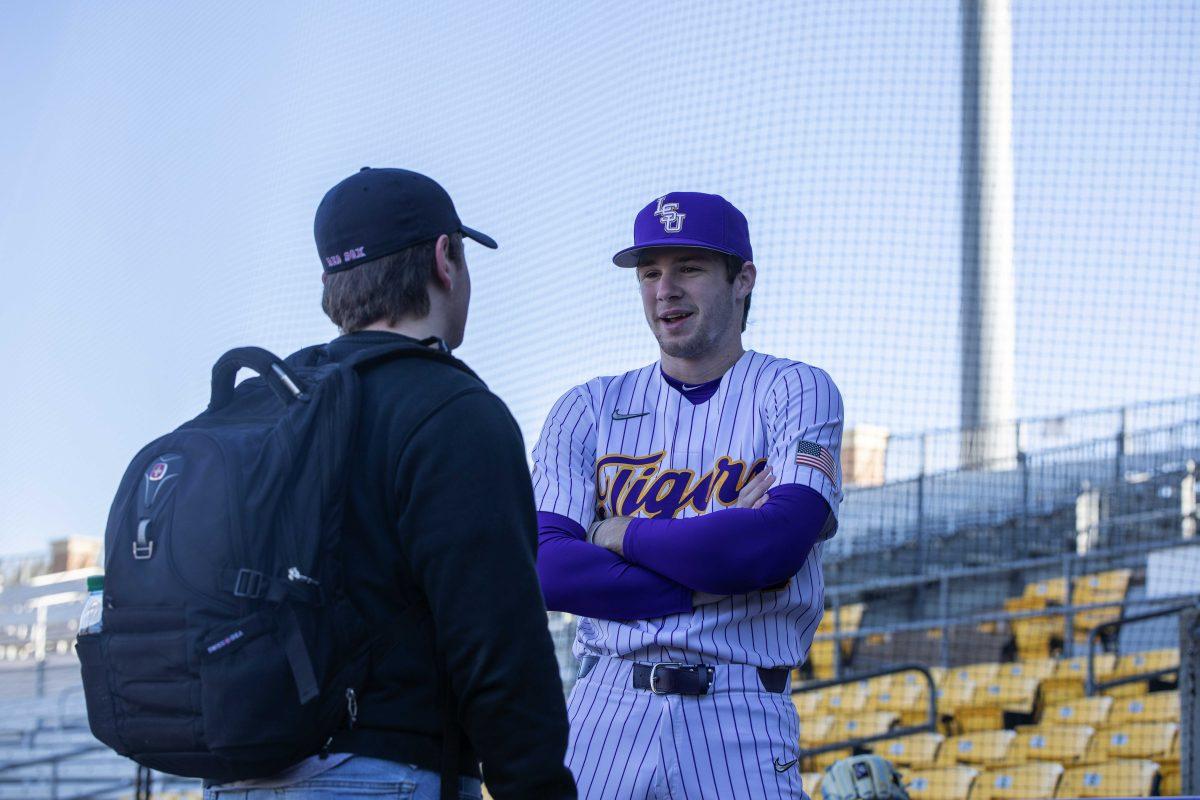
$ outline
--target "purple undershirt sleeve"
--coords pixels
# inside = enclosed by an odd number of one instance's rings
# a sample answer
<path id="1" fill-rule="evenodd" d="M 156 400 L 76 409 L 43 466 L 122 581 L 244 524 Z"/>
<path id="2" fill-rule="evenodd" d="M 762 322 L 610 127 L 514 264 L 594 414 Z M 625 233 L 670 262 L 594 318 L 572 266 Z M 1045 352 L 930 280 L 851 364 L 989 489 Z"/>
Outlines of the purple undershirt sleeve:
<path id="1" fill-rule="evenodd" d="M 816 490 L 796 484 L 786 484 L 769 489 L 767 502 L 759 510 L 731 508 L 687 519 L 633 519 L 626 530 L 623 546 L 624 559 L 698 591 L 725 595 L 751 592 L 789 579 L 799 571 L 813 546 L 836 524 L 828 504 Z"/>
<path id="2" fill-rule="evenodd" d="M 585 530 L 572 518 L 549 512 L 538 512 L 539 544 L 537 558 L 537 569 L 548 609 L 594 618 L 618 620 L 646 619 L 693 611 L 692 590 L 651 570 L 634 565 L 611 552 L 587 542 Z"/>

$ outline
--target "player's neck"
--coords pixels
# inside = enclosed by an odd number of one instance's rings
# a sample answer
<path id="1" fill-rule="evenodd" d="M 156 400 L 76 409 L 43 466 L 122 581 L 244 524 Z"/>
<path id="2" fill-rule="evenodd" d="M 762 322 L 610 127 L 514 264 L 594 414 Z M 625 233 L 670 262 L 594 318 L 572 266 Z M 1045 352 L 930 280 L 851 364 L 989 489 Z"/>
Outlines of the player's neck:
<path id="1" fill-rule="evenodd" d="M 679 358 L 660 351 L 661 370 L 671 377 L 685 384 L 699 384 L 721 378 L 741 357 L 745 353 L 740 336 L 727 345 L 696 358 Z"/>
<path id="2" fill-rule="evenodd" d="M 448 334 L 449 325 L 442 314 L 436 313 L 437 309 L 431 309 L 431 313 L 422 318 L 404 318 L 394 323 L 382 319 L 364 327 L 362 330 L 375 331 L 384 331 L 399 334 L 420 340 L 433 336 L 445 340 Z"/>

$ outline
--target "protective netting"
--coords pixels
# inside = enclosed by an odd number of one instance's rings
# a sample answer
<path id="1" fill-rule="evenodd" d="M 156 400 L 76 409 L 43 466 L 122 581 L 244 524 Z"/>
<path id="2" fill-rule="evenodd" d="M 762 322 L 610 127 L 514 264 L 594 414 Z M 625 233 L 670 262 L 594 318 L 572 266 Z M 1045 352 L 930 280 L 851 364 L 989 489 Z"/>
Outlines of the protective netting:
<path id="1" fill-rule="evenodd" d="M 311 237 L 312 213 L 326 188 L 365 164 L 420 169 L 447 186 L 465 222 L 498 238 L 498 253 L 468 246 L 474 289 L 467 341 L 459 354 L 508 402 L 531 447 L 550 405 L 568 386 L 656 359 L 631 277 L 608 259 L 629 242 L 635 211 L 667 190 L 719 192 L 747 214 L 759 272 L 746 346 L 827 369 L 845 397 L 847 494 L 840 533 L 826 551 L 828 617 L 803 677 L 828 679 L 909 662 L 931 669 L 941 695 L 935 727 L 897 750 L 893 739 L 876 746 L 911 772 L 918 797 L 1118 794 L 1180 791 L 1180 708 L 1169 666 L 1181 647 L 1175 616 L 1092 631 L 1117 617 L 1168 607 L 1200 594 L 1195 475 L 1200 435 L 1195 309 L 1200 293 L 1200 6 L 1188 1 L 954 3 L 698 1 L 620 6 L 558 3 L 503 10 L 479 4 L 137 5 L 8 10 L 0 62 L 15 78 L 0 90 L 12 114 L 0 134 L 0 249 L 7 265 L 1 351 L 16 387 L 1 398 L 0 551 L 25 551 L 62 532 L 98 536 L 119 472 L 135 449 L 203 404 L 209 365 L 227 347 L 251 342 L 284 352 L 335 334 L 319 310 L 319 268 Z M 925 676 L 914 672 L 798 695 L 806 748 L 924 721 Z M 963 355 L 978 334 L 972 271 L 981 228 L 993 252 L 1011 250 L 1011 282 L 989 295 L 1013 324 Z M 1012 368 L 986 395 L 1011 397 L 1011 414 L 979 434 L 963 389 L 980 366 Z M 0 591 L 4 654 L 31 654 L 30 609 Z M 991 191 L 1009 168 L 979 161 L 1006 137 L 1011 158 L 1011 239 Z M 973 39 L 987 8 L 1008 12 L 1012 49 L 987 62 L 997 38 Z M 995 65 L 1011 61 L 1010 116 L 995 101 Z M 569 685 L 571 619 L 554 618 Z M 1091 638 L 1095 650 L 1092 681 L 1079 671 Z"/>

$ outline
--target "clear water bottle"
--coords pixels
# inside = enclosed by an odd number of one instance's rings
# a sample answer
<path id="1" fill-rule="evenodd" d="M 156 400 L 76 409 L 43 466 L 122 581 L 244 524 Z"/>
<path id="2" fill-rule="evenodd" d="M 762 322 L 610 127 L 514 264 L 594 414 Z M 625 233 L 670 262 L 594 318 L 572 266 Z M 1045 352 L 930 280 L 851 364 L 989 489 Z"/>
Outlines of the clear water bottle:
<path id="1" fill-rule="evenodd" d="M 82 635 L 95 634 L 100 632 L 102 628 L 103 590 L 104 575 L 95 575 L 87 577 L 87 585 L 88 595 L 80 619 L 78 634 Z"/>

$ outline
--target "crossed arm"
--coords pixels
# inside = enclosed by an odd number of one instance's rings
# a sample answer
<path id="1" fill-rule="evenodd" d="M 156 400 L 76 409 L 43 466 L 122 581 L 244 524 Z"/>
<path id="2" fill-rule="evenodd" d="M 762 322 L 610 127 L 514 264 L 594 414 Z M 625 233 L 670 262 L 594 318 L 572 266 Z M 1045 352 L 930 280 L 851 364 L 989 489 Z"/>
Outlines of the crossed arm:
<path id="1" fill-rule="evenodd" d="M 557 514 L 539 513 L 538 572 L 549 609 L 606 619 L 643 619 L 690 611 L 696 606 L 730 595 L 756 591 L 787 580 L 801 568 L 814 543 L 827 533 L 834 521 L 828 505 L 817 491 L 797 484 L 780 485 L 768 491 L 774 476 L 766 470 L 745 485 L 736 507 L 688 519 L 636 519 L 621 517 L 598 521 L 587 531 L 573 520 Z"/>

